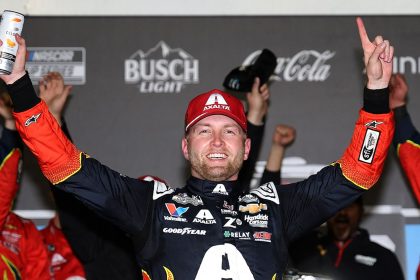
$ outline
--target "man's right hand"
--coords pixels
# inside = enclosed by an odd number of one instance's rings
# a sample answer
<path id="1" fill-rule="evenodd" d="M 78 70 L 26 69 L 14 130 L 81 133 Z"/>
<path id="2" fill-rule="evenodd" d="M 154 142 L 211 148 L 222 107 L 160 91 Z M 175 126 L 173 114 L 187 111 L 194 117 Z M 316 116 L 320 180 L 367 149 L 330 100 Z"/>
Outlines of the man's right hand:
<path id="1" fill-rule="evenodd" d="M 392 75 L 390 82 L 390 96 L 389 100 L 390 108 L 393 109 L 403 106 L 406 104 L 406 100 L 408 93 L 408 86 L 406 82 L 405 77 L 401 74 L 394 74 L 396 75 Z"/>
<path id="2" fill-rule="evenodd" d="M 24 39 L 20 36 L 16 34 L 15 37 L 16 41 L 18 44 L 18 50 L 16 55 L 16 59 L 13 68 L 12 73 L 8 75 L 1 74 L 0 77 L 6 84 L 12 84 L 19 79 L 25 75 L 26 49 L 26 44 Z"/>

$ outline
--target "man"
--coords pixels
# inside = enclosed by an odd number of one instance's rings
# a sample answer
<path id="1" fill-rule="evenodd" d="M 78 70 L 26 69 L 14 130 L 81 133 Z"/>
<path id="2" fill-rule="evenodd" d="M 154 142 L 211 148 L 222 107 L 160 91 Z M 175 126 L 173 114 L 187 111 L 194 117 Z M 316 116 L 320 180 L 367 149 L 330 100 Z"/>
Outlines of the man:
<path id="1" fill-rule="evenodd" d="M 420 135 L 414 126 L 408 113 L 406 103 L 408 92 L 408 86 L 404 77 L 400 73 L 392 76 L 390 83 L 390 108 L 393 109 L 395 116 L 396 128 L 393 143 L 396 148 L 399 159 L 404 172 L 407 176 L 414 194 L 419 204 L 420 204 L 420 172 L 419 174 L 420 166 Z"/>
<path id="2" fill-rule="evenodd" d="M 29 220 L 20 217 L 11 211 L 12 205 L 19 187 L 18 181 L 19 177 L 19 164 L 21 157 L 21 149 L 22 144 L 16 131 L 9 102 L 7 102 L 6 95 L 1 95 L 0 100 L 0 115 L 4 120 L 4 125 L 0 141 L 0 275 L 2 279 L 49 279 L 49 263 L 47 253 L 41 236 L 33 223 Z"/>
<path id="3" fill-rule="evenodd" d="M 361 197 L 349 206 L 339 211 L 331 218 L 327 221 L 327 230 L 323 227 L 294 242 L 290 248 L 290 253 L 293 266 L 301 271 L 313 273 L 317 273 L 330 276 L 332 279 L 349 280 L 357 279 L 362 280 L 386 279 L 403 280 L 404 278 L 401 267 L 395 254 L 389 250 L 369 240 L 369 234 L 366 230 L 359 227 L 363 213 L 363 202 Z"/>
<path id="4" fill-rule="evenodd" d="M 140 278 L 140 272 L 136 265 L 134 253 L 131 247 L 131 241 L 116 227 L 94 213 L 71 195 L 53 187 L 52 192 L 57 209 L 57 216 L 50 220 L 47 227 L 42 232 L 52 261 L 51 272 L 56 280 L 78 275 L 90 280 L 108 279 L 119 280 L 117 279 L 132 280 Z M 65 85 L 62 76 L 56 72 L 50 72 L 44 76 L 39 85 L 39 95 L 46 103 L 50 112 L 59 124 L 67 138 L 71 140 L 70 133 L 65 122 L 63 112 L 71 90 L 71 86 Z"/>
<path id="5" fill-rule="evenodd" d="M 393 109 L 395 115 L 396 129 L 393 141 L 393 143 L 397 151 L 401 166 L 409 181 L 409 182 L 418 204 L 420 204 L 420 176 L 419 172 L 420 168 L 420 134 L 414 126 L 412 122 L 406 106 L 408 91 L 408 86 L 403 75 L 397 74 L 392 76 L 390 83 L 390 108 Z M 417 270 L 417 280 L 420 280 L 420 263 Z"/>
<path id="6" fill-rule="evenodd" d="M 242 105 L 239 100 L 218 90 L 212 90 L 193 99 L 188 106 L 185 119 L 185 136 L 182 140 L 182 152 L 191 165 L 191 177 L 184 188 L 175 190 L 160 182 L 144 182 L 121 175 L 81 152 L 65 137 L 43 102 L 36 97 L 28 75 L 24 71 L 26 46 L 23 39 L 16 35 L 19 50 L 12 74 L 1 77 L 11 91 L 18 128 L 24 141 L 37 157 L 44 175 L 57 187 L 74 195 L 95 211 L 131 235 L 140 265 L 145 269 L 143 278 L 157 279 L 280 279 L 287 261 L 287 243 L 323 221 L 331 215 L 354 200 L 375 183 L 379 177 L 393 133 L 392 115 L 389 111 L 387 89 L 392 70 L 393 47 L 379 35 L 370 43 L 362 21 L 357 19 L 358 26 L 364 52 L 368 79 L 364 106 L 351 145 L 340 160 L 304 181 L 288 186 L 278 186 L 267 184 L 245 195 L 236 180 L 243 161 L 248 157 L 250 142 L 246 137 L 246 119 Z"/>

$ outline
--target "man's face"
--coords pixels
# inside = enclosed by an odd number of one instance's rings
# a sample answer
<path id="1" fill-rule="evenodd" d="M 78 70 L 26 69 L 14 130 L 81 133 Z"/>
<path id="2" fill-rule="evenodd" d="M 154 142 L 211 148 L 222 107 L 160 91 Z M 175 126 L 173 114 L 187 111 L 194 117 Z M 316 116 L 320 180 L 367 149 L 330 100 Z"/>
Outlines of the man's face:
<path id="1" fill-rule="evenodd" d="M 182 149 L 185 158 L 190 161 L 191 167 L 191 174 L 195 177 L 215 181 L 232 180 L 236 180 L 240 169 L 244 160 L 248 158 L 250 147 L 250 140 L 246 136 L 240 126 L 232 119 L 223 115 L 212 115 L 201 120 L 189 129 L 188 133 L 182 141 Z"/>
<path id="2" fill-rule="evenodd" d="M 349 206 L 341 210 L 328 220 L 327 223 L 329 231 L 333 236 L 336 241 L 345 241 L 352 237 L 354 232 L 356 231 L 359 225 L 363 211 L 362 207 L 359 203 L 354 203 Z"/>

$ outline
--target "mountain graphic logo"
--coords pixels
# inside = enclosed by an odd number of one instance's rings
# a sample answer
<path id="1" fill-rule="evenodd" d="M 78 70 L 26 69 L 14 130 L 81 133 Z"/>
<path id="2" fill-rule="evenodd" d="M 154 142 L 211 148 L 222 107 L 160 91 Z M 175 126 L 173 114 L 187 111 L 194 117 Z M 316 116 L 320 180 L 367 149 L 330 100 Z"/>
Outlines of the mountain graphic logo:
<path id="1" fill-rule="evenodd" d="M 131 55 L 124 61 L 124 79 L 127 84 L 137 84 L 141 93 L 179 93 L 186 84 L 197 84 L 199 81 L 199 61 L 186 51 L 180 48 L 171 48 L 165 41 L 160 41 L 157 45 L 146 51 L 138 50 Z"/>
<path id="2" fill-rule="evenodd" d="M 175 48 L 173 49 L 167 44 L 163 41 L 161 41 L 155 46 L 147 51 L 138 50 L 130 56 L 130 59 L 142 59 L 146 58 L 151 59 L 161 59 L 159 58 L 172 59 L 179 58 L 184 60 L 189 59 L 194 59 L 194 57 L 190 54 L 184 50 L 180 48 Z"/>

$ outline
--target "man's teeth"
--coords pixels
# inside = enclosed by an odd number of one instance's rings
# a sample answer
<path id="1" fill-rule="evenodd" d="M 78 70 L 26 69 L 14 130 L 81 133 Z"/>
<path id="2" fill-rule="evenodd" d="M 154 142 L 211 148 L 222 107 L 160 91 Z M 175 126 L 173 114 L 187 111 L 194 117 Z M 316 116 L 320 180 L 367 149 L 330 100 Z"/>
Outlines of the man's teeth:
<path id="1" fill-rule="evenodd" d="M 210 154 L 209 153 L 208 158 L 213 159 L 223 159 L 227 157 L 225 154 L 219 153 L 212 153 L 214 154 Z"/>

